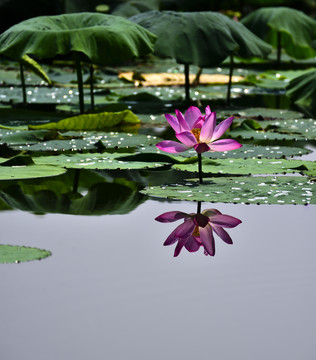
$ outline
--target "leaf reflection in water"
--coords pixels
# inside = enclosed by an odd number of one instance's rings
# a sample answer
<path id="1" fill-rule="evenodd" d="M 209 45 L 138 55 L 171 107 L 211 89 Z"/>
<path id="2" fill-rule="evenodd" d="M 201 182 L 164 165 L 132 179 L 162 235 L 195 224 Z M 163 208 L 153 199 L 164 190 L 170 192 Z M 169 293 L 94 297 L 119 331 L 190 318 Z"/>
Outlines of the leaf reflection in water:
<path id="1" fill-rule="evenodd" d="M 176 221 L 180 219 L 184 219 L 184 222 L 175 228 L 167 238 L 164 243 L 165 246 L 177 243 L 174 254 L 175 257 L 179 255 L 184 246 L 189 252 L 197 252 L 201 245 L 204 249 L 204 254 L 214 256 L 215 254 L 215 243 L 213 231 L 227 244 L 233 244 L 232 240 L 230 236 L 224 228 L 232 228 L 238 226 L 242 221 L 235 217 L 229 215 L 223 214 L 217 209 L 208 209 L 201 211 L 201 202 L 198 202 L 197 213 L 186 213 L 179 211 L 172 211 L 164 213 L 155 218 L 155 220 L 164 223 Z"/>

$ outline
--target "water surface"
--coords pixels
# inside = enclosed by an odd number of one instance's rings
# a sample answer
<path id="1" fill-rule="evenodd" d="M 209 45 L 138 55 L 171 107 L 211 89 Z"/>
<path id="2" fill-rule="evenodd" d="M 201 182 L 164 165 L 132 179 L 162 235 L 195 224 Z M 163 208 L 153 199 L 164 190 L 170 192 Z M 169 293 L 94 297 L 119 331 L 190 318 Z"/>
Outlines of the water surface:
<path id="1" fill-rule="evenodd" d="M 264 360 L 269 359 L 305 360 L 314 359 L 316 355 L 314 326 L 316 321 L 316 294 L 315 285 L 316 275 L 315 206 L 252 206 L 223 204 L 203 204 L 202 208 L 216 208 L 222 212 L 240 218 L 244 223 L 233 229 L 227 229 L 235 243 L 229 246 L 216 238 L 216 257 L 204 256 L 202 251 L 192 254 L 183 250 L 178 258 L 173 258 L 174 246 L 164 247 L 162 243 L 178 223 L 162 224 L 152 220 L 164 211 L 178 210 L 195 213 L 196 205 L 190 202 L 161 202 L 149 200 L 127 215 L 108 215 L 96 217 L 51 214 L 37 215 L 15 211 L 1 213 L 1 243 L 32 246 L 52 250 L 52 256 L 44 260 L 25 263 L 0 265 L 2 286 L 1 290 L 0 357 L 4 360 L 29 359 L 35 360 L 80 359 L 153 359 L 218 359 Z"/>

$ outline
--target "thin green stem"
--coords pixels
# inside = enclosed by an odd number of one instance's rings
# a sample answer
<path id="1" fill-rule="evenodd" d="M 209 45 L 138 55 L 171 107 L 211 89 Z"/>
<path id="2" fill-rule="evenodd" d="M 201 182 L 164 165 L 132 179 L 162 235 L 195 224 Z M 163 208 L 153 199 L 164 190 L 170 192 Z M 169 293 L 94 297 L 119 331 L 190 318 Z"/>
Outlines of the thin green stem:
<path id="1" fill-rule="evenodd" d="M 78 89 L 79 93 L 79 97 L 80 113 L 83 114 L 84 112 L 84 101 L 83 84 L 82 73 L 80 57 L 80 53 L 78 52 L 74 52 L 74 57 L 77 75 Z"/>
<path id="2" fill-rule="evenodd" d="M 229 79 L 227 91 L 226 103 L 229 107 L 230 103 L 231 92 L 232 78 L 233 74 L 234 62 L 233 54 L 231 54 L 230 57 L 230 62 Z"/>
<path id="3" fill-rule="evenodd" d="M 23 104 L 26 105 L 27 103 L 26 87 L 25 83 L 24 70 L 23 65 L 20 61 L 19 65 L 20 63 L 20 75 L 22 88 L 23 98 Z"/>
<path id="4" fill-rule="evenodd" d="M 203 182 L 202 166 L 202 156 L 199 152 L 198 155 L 198 162 L 199 178 L 199 183 L 202 184 Z"/>
<path id="5" fill-rule="evenodd" d="M 281 46 L 281 32 L 277 32 L 277 66 L 279 67 L 281 63 L 281 49 L 282 51 Z"/>
<path id="6" fill-rule="evenodd" d="M 93 64 L 90 64 L 89 71 L 90 69 L 90 92 L 91 106 L 91 110 L 93 111 L 95 107 L 94 100 L 94 81 L 93 77 L 94 71 Z"/>
<path id="7" fill-rule="evenodd" d="M 184 64 L 184 68 L 185 82 L 185 101 L 188 102 L 190 101 L 190 88 L 189 71 L 189 64 Z"/>

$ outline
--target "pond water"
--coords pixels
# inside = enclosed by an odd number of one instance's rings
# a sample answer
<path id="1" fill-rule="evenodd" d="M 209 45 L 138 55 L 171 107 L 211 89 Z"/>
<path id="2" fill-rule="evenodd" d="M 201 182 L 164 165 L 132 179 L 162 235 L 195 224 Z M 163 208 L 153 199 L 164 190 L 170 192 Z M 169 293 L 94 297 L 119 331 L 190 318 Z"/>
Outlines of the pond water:
<path id="1" fill-rule="evenodd" d="M 314 359 L 316 354 L 314 327 L 316 320 L 315 299 L 316 262 L 315 221 L 315 206 L 269 206 L 218 204 L 203 204 L 201 208 L 212 207 L 242 220 L 242 224 L 228 231 L 235 243 L 229 246 L 216 237 L 216 256 L 204 256 L 202 249 L 195 254 L 183 250 L 177 258 L 173 257 L 174 246 L 164 247 L 163 242 L 178 223 L 166 224 L 155 222 L 153 218 L 164 212 L 174 210 L 196 212 L 195 202 L 173 202 L 148 200 L 126 215 L 80 216 L 54 214 L 38 215 L 17 211 L 2 211 L 0 215 L 2 243 L 31 246 L 48 249 L 53 255 L 41 261 L 2 265 L 0 269 L 2 283 L 0 316 L 1 360 L 30 359 L 37 360 L 76 359 L 207 359 L 211 357 L 218 360 L 235 359 L 251 360 L 280 359 Z"/>

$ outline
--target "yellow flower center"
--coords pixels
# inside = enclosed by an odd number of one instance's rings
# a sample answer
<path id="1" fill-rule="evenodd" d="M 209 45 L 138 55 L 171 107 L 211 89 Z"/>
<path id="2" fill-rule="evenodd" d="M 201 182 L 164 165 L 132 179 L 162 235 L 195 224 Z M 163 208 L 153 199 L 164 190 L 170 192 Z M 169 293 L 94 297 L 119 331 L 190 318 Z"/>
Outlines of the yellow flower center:
<path id="1" fill-rule="evenodd" d="M 195 128 L 191 130 L 191 132 L 195 137 L 198 143 L 199 141 L 200 143 L 200 136 L 201 128 Z"/>
<path id="2" fill-rule="evenodd" d="M 200 227 L 196 226 L 192 234 L 194 236 L 200 236 L 199 229 L 199 228 Z"/>

